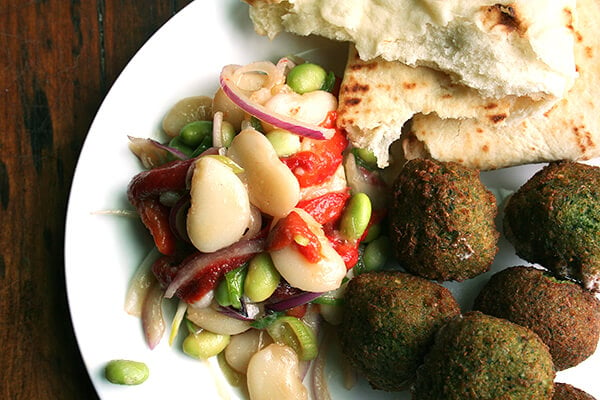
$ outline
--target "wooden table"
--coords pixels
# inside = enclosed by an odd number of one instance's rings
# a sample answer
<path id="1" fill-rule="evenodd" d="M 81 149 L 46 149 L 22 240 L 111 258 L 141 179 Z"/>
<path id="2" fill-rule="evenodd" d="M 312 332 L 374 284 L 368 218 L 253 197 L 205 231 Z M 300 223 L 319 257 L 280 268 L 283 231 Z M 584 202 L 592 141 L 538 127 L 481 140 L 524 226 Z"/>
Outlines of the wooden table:
<path id="1" fill-rule="evenodd" d="M 36 1 L 0 0 L 0 224 L 0 398 L 13 400 L 54 399 L 98 399 L 81 359 L 71 324 L 66 294 L 63 257 L 65 217 L 69 191 L 78 155 L 91 122 L 102 100 L 127 62 L 151 35 L 174 14 L 192 0 L 106 0 L 78 1 L 56 0 Z"/>

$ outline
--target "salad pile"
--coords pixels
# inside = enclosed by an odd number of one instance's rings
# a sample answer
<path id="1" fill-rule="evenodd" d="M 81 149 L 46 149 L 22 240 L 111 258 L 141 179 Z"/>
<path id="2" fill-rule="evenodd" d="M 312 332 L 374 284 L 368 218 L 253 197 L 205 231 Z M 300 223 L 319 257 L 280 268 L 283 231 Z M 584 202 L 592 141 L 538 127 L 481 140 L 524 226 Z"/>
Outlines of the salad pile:
<path id="1" fill-rule="evenodd" d="M 302 382 L 311 361 L 319 356 L 319 330 L 323 322 L 337 324 L 345 282 L 358 272 L 383 268 L 386 262 L 389 243 L 381 229 L 388 192 L 372 153 L 350 147 L 343 130 L 336 127 L 338 79 L 321 66 L 285 57 L 278 61 L 225 66 L 220 75 L 218 91 L 211 97 L 202 96 L 186 98 L 176 103 L 163 119 L 164 141 L 130 137 L 130 148 L 142 162 L 144 170 L 132 178 L 127 190 L 128 198 L 152 236 L 155 247 L 133 277 L 126 300 L 126 311 L 140 317 L 149 348 L 155 348 L 167 331 L 162 306 L 166 298 L 179 303 L 170 328 L 171 345 L 181 328 L 188 330 L 181 347 L 186 354 L 203 360 L 218 355 L 220 364 L 232 383 L 245 384 L 251 399 L 307 398 L 307 389 Z M 326 396 L 316 388 L 314 397 Z"/>

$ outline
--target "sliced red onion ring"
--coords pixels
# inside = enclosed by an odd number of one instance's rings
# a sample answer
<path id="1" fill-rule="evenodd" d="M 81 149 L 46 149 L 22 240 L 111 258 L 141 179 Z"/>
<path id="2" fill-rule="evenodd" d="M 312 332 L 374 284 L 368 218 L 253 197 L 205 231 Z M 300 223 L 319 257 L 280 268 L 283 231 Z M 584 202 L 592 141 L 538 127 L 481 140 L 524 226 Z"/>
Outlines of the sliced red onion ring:
<path id="1" fill-rule="evenodd" d="M 159 282 L 155 280 L 149 290 L 143 303 L 141 319 L 142 321 L 142 326 L 148 346 L 152 349 L 156 347 L 160 341 L 165 331 L 165 325 L 162 308 L 163 292 Z"/>
<path id="2" fill-rule="evenodd" d="M 237 242 L 230 246 L 212 253 L 201 253 L 194 257 L 181 268 L 166 289 L 165 294 L 165 298 L 171 298 L 179 288 L 193 280 L 195 276 L 205 268 L 221 260 L 235 258 L 250 254 L 257 253 L 264 250 L 266 240 L 263 238 L 256 238 Z"/>
<path id="3" fill-rule="evenodd" d="M 277 127 L 294 133 L 303 136 L 315 139 L 328 139 L 332 137 L 335 131 L 334 129 L 325 128 L 317 125 L 300 122 L 292 118 L 272 112 L 261 105 L 251 101 L 241 89 L 236 84 L 233 75 L 240 66 L 236 65 L 227 65 L 223 69 L 220 76 L 220 85 L 227 96 L 239 107 L 246 112 L 267 123 Z"/>
<path id="4" fill-rule="evenodd" d="M 319 352 L 313 363 L 311 387 L 314 400 L 331 400 L 331 396 L 329 390 L 325 371 L 326 367 L 327 352 L 331 344 L 331 334 L 326 331 L 319 347 Z"/>
<path id="5" fill-rule="evenodd" d="M 302 292 L 300 293 L 269 304 L 265 306 L 272 311 L 285 311 L 285 310 L 309 303 L 309 302 L 322 295 L 324 293 L 310 292 Z"/>
<path id="6" fill-rule="evenodd" d="M 151 287 L 154 280 L 154 276 L 151 270 L 152 265 L 161 255 L 154 246 L 138 267 L 128 286 L 124 308 L 127 313 L 134 316 L 141 317 L 144 302 Z"/>
<path id="7" fill-rule="evenodd" d="M 169 216 L 169 223 L 171 230 L 179 240 L 190 243 L 190 241 L 187 233 L 186 222 L 186 214 L 188 209 L 190 205 L 190 195 L 184 195 L 174 204 L 170 211 Z"/>
<path id="8" fill-rule="evenodd" d="M 143 148 L 144 146 L 153 147 L 171 154 L 178 159 L 185 160 L 190 158 L 181 151 L 163 144 L 153 139 L 147 138 L 138 138 L 130 136 L 128 138 L 132 144 L 139 147 L 139 148 Z"/>

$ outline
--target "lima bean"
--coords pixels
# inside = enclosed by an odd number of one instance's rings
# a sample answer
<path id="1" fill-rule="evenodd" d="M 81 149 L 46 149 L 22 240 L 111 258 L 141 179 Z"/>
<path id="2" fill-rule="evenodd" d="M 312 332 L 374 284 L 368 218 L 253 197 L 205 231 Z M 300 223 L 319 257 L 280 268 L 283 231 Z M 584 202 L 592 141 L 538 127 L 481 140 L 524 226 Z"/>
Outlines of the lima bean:
<path id="1" fill-rule="evenodd" d="M 149 369 L 145 363 L 130 360 L 120 359 L 109 361 L 109 363 L 105 366 L 105 376 L 107 380 L 114 384 L 127 385 L 137 385 L 142 383 L 149 377 Z"/>

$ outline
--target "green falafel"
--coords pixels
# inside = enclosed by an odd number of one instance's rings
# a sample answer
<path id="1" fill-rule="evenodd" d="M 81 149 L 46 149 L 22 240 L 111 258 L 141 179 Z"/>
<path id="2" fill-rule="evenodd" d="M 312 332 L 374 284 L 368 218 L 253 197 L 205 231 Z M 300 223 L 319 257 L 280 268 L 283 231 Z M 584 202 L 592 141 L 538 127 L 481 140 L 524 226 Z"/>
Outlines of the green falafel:
<path id="1" fill-rule="evenodd" d="M 563 370 L 577 365 L 595 352 L 600 336 L 600 302 L 595 296 L 572 281 L 558 280 L 541 270 L 531 267 L 520 266 L 505 269 L 493 275 L 480 292 L 474 303 L 474 309 L 500 318 L 504 318 L 533 330 L 548 346 L 557 370 Z"/>
<path id="2" fill-rule="evenodd" d="M 596 400 L 594 397 L 580 389 L 577 388 L 569 384 L 563 383 L 555 383 L 554 390 L 554 394 L 552 400 Z"/>
<path id="3" fill-rule="evenodd" d="M 391 236 L 395 254 L 400 264 L 408 271 L 426 278 L 441 281 L 455 280 L 460 281 L 474 277 L 489 269 L 498 250 L 499 233 L 495 225 L 497 210 L 495 196 L 482 184 L 478 171 L 453 162 L 443 162 L 427 159 L 414 159 L 406 163 L 395 180 L 392 206 L 390 214 Z"/>
<path id="4" fill-rule="evenodd" d="M 557 161 L 549 164 L 535 174 L 510 197 L 506 206 L 503 224 L 506 237 L 514 245 L 517 255 L 530 262 L 539 264 L 560 276 L 580 281 L 586 289 L 600 291 L 600 168 L 572 161 Z"/>
<path id="5" fill-rule="evenodd" d="M 434 343 L 423 364 L 417 371 L 417 377 L 412 389 L 413 400 L 477 400 L 492 399 L 496 400 L 551 399 L 555 374 L 551 356 L 546 346 L 536 334 L 530 330 L 506 320 L 486 315 L 479 312 L 470 312 L 452 320 L 438 330 Z"/>
<path id="6" fill-rule="evenodd" d="M 375 389 L 390 391 L 398 391 L 406 389 L 411 384 L 416 370 L 432 342 L 435 330 L 448 320 L 460 314 L 459 306 L 449 290 L 438 284 L 410 274 L 394 271 L 363 273 L 353 278 L 348 284 L 345 294 L 345 305 L 343 318 L 339 332 L 341 348 L 351 365 L 361 373 Z"/>

